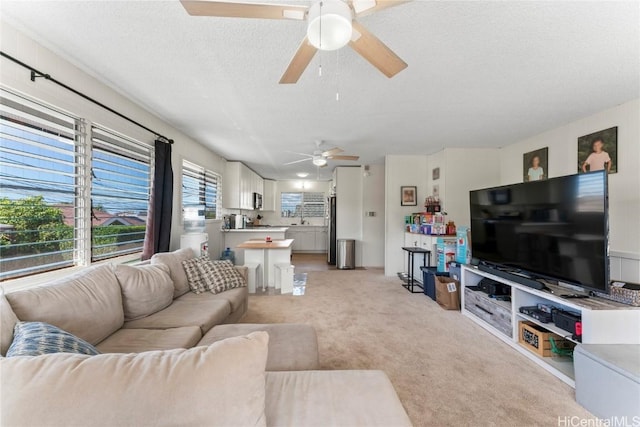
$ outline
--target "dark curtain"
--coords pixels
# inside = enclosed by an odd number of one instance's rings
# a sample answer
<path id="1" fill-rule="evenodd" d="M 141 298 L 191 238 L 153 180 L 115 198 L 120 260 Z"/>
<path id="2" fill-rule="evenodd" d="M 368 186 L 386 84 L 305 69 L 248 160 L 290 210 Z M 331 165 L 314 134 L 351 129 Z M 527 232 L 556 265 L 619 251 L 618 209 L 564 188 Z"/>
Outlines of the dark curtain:
<path id="1" fill-rule="evenodd" d="M 162 140 L 155 140 L 155 165 L 153 181 L 151 191 L 142 259 L 146 260 L 156 253 L 169 251 L 170 244 L 173 200 L 173 173 L 171 161 L 172 145 Z"/>

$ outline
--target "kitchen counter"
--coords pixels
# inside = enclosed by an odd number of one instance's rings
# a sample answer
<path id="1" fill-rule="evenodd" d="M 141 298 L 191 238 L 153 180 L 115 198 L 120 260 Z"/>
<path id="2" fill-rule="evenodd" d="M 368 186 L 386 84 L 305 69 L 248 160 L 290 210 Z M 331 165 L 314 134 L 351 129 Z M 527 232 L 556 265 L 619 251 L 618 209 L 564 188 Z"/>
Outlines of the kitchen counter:
<path id="1" fill-rule="evenodd" d="M 236 265 L 244 265 L 245 261 L 244 256 L 244 248 L 238 247 L 246 241 L 255 240 L 265 241 L 266 237 L 269 236 L 275 241 L 282 240 L 286 238 L 285 234 L 289 228 L 287 227 L 259 227 L 257 228 L 236 229 L 224 230 L 223 234 L 225 243 L 225 247 L 232 248 L 235 252 Z"/>
<path id="2" fill-rule="evenodd" d="M 284 239 L 282 240 L 274 240 L 271 242 L 267 242 L 263 240 L 250 240 L 243 243 L 237 246 L 237 248 L 244 249 L 288 249 L 293 245 L 294 239 Z"/>
<path id="3" fill-rule="evenodd" d="M 256 228 L 234 229 L 226 229 L 222 231 L 227 233 L 261 233 L 267 235 L 274 233 L 283 233 L 287 231 L 289 227 L 254 227 Z"/>

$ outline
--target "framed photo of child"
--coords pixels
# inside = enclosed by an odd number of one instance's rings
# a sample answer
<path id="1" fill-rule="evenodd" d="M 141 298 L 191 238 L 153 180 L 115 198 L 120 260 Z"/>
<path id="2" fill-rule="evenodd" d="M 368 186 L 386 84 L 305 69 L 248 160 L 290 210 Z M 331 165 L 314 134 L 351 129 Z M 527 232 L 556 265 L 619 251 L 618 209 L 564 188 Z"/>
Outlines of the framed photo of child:
<path id="1" fill-rule="evenodd" d="M 583 173 L 600 170 L 605 170 L 610 174 L 617 173 L 617 127 L 614 127 L 587 135 L 578 138 L 578 173 Z"/>
<path id="2" fill-rule="evenodd" d="M 523 154 L 523 178 L 524 182 L 544 180 L 548 179 L 548 147 L 539 149 Z"/>

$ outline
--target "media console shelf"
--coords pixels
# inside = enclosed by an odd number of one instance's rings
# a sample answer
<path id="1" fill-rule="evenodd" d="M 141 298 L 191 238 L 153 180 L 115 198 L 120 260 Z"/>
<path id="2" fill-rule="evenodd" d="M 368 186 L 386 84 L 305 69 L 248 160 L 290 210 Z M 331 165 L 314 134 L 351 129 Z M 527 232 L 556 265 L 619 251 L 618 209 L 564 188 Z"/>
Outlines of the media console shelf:
<path id="1" fill-rule="evenodd" d="M 471 266 L 463 266 L 461 275 L 462 293 L 462 314 L 469 318 L 512 347 L 569 385 L 575 387 L 573 362 L 571 357 L 541 357 L 519 344 L 519 321 L 528 321 L 572 341 L 570 333 L 557 327 L 552 323 L 544 323 L 519 312 L 519 307 L 532 306 L 543 303 L 581 314 L 583 331 L 582 344 L 640 344 L 640 308 L 634 307 L 603 299 L 591 297 L 587 299 L 564 299 L 559 295 L 573 292 L 556 286 L 548 285 L 553 293 L 534 289 L 504 278 L 499 277 Z M 482 292 L 468 289 L 478 284 L 484 277 L 511 286 L 511 302 L 499 301 L 490 298 Z"/>

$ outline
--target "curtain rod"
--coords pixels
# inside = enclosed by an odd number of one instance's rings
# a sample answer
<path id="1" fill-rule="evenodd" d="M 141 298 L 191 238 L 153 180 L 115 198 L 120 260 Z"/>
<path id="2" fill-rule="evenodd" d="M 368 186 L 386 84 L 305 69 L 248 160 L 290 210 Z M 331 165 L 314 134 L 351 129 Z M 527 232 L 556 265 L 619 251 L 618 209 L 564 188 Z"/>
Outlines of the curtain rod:
<path id="1" fill-rule="evenodd" d="M 77 90 L 57 80 L 51 76 L 36 69 L 4 52 L 0 51 L 0 55 L 27 69 L 31 71 L 31 81 L 35 82 L 36 78 L 44 78 L 81 97 L 120 117 L 137 126 L 155 135 L 158 139 L 165 140 L 163 141 L 172 145 L 174 141 L 121 113 Z"/>

